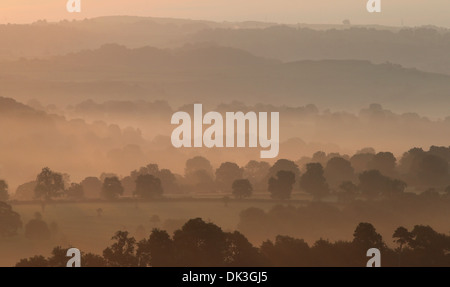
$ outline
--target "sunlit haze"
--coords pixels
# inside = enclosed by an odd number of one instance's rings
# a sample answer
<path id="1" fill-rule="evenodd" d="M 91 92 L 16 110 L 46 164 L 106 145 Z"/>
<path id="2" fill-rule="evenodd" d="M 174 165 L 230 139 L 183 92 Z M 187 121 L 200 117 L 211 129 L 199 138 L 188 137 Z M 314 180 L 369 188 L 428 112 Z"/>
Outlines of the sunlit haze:
<path id="1" fill-rule="evenodd" d="M 409 26 L 432 25 L 450 27 L 450 3 L 446 0 L 394 0 L 382 2 L 382 13 L 368 14 L 365 8 L 366 0 L 318 0 L 314 1 L 304 0 L 250 0 L 246 1 L 232 0 L 169 0 L 165 1 L 145 0 L 114 1 L 106 0 L 82 0 L 82 12 L 71 14 L 65 10 L 66 0 L 2 0 L 0 4 L 0 23 L 27 23 L 42 19 L 50 21 L 58 21 L 64 19 L 81 19 L 101 16 L 122 15 L 185 18 L 218 21 L 265 21 L 283 23 L 340 24 L 343 20 L 348 19 L 355 24 L 373 24 L 395 26 Z"/>

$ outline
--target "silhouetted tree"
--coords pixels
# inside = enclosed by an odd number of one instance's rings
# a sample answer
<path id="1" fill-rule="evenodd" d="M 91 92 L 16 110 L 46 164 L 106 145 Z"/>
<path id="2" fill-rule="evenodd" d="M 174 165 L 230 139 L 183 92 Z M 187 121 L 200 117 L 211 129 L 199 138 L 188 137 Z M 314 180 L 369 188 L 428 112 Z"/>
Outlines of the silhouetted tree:
<path id="1" fill-rule="evenodd" d="M 266 186 L 267 186 L 267 182 L 270 166 L 270 164 L 266 162 L 262 161 L 258 161 L 250 160 L 244 168 L 244 178 L 248 178 L 255 190 L 265 190 Z"/>
<path id="2" fill-rule="evenodd" d="M 226 233 L 226 248 L 224 256 L 224 261 L 227 266 L 242 267 L 250 267 L 263 266 L 265 262 L 263 258 L 258 249 L 251 244 L 246 237 L 238 232 L 236 231 L 232 233 Z"/>
<path id="3" fill-rule="evenodd" d="M 274 244 L 270 241 L 265 241 L 261 246 L 261 253 L 265 255 L 268 259 L 269 263 L 273 266 L 280 267 L 285 267 L 289 266 L 304 267 L 309 265 L 310 259 L 310 252 L 308 244 L 304 240 L 300 239 L 296 239 L 288 236 L 282 236 L 280 235 L 276 237 Z"/>
<path id="4" fill-rule="evenodd" d="M 301 176 L 300 181 L 300 188 L 306 192 L 311 194 L 315 198 L 320 200 L 324 196 L 329 192 L 329 188 L 324 175 L 324 171 L 322 165 L 319 163 L 310 163 L 306 165 L 307 171 Z"/>
<path id="5" fill-rule="evenodd" d="M 314 153 L 311 159 L 311 162 L 315 162 L 319 163 L 323 165 L 326 163 L 327 159 L 327 154 L 325 152 L 321 151 L 318 151 Z"/>
<path id="6" fill-rule="evenodd" d="M 383 195 L 386 197 L 392 197 L 403 193 L 406 187 L 406 183 L 402 181 L 396 179 L 392 179 L 383 175 L 377 170 L 372 170 L 363 172 L 359 176 L 359 182 L 360 180 L 359 188 L 364 196 L 370 199 L 376 198 L 378 196 Z"/>
<path id="7" fill-rule="evenodd" d="M 449 174 L 449 170 L 448 163 L 446 160 L 439 157 L 435 155 L 427 154 L 418 160 L 417 167 L 415 174 L 419 180 L 419 184 L 436 186 L 448 183 Z"/>
<path id="8" fill-rule="evenodd" d="M 383 196 L 388 197 L 396 197 L 403 194 L 407 186 L 408 185 L 404 182 L 400 180 L 396 179 L 389 179 L 389 177 L 386 181 L 387 186 L 382 193 Z"/>
<path id="9" fill-rule="evenodd" d="M 337 187 L 341 183 L 345 181 L 351 181 L 355 178 L 354 170 L 349 161 L 341 157 L 333 157 L 328 161 L 326 166 L 324 170 L 324 175 L 328 184 L 332 187 Z"/>
<path id="10" fill-rule="evenodd" d="M 35 199 L 35 194 L 34 190 L 36 186 L 36 181 L 32 181 L 20 185 L 17 187 L 15 195 L 15 198 L 21 200 L 30 200 Z"/>
<path id="11" fill-rule="evenodd" d="M 17 267 L 49 267 L 49 263 L 47 259 L 44 256 L 40 255 L 39 256 L 35 256 L 28 258 L 22 259 L 14 266 Z"/>
<path id="12" fill-rule="evenodd" d="M 201 218 L 197 218 L 187 221 L 180 230 L 175 231 L 173 238 L 177 258 L 176 262 L 178 266 L 187 266 L 191 267 L 200 266 L 224 266 L 224 256 L 226 248 L 226 237 L 224 232 L 219 227 L 212 223 L 206 223 Z"/>
<path id="13" fill-rule="evenodd" d="M 295 180 L 295 176 L 294 172 L 281 170 L 277 172 L 276 177 L 271 177 L 268 182 L 268 190 L 271 194 L 271 197 L 275 199 L 282 199 L 282 200 L 290 198 Z"/>
<path id="14" fill-rule="evenodd" d="M 397 250 L 398 254 L 398 265 L 402 267 L 402 255 L 404 246 L 408 245 L 412 240 L 412 235 L 406 228 L 402 227 L 398 227 L 393 234 L 394 242 L 398 244 L 399 246 Z"/>
<path id="15" fill-rule="evenodd" d="M 9 198 L 8 190 L 8 186 L 5 180 L 0 180 L 0 201 L 7 201 Z"/>
<path id="16" fill-rule="evenodd" d="M 435 155 L 448 161 L 450 161 L 450 147 L 446 146 L 431 146 L 429 150 L 429 154 Z"/>
<path id="17" fill-rule="evenodd" d="M 80 199 L 84 198 L 84 190 L 81 184 L 73 183 L 72 183 L 70 187 L 67 189 L 66 194 L 68 198 L 75 199 L 79 200 Z"/>
<path id="18" fill-rule="evenodd" d="M 343 181 L 339 186 L 337 194 L 338 198 L 339 201 L 344 202 L 349 202 L 354 200 L 358 194 L 358 188 L 353 182 L 349 181 Z"/>
<path id="19" fill-rule="evenodd" d="M 417 159 L 421 158 L 422 157 L 426 154 L 422 148 L 413 148 L 406 152 L 404 153 L 400 159 L 398 168 L 401 173 L 405 174 L 412 173 L 414 168 L 412 166 L 416 165 Z"/>
<path id="20" fill-rule="evenodd" d="M 62 194 L 64 190 L 64 183 L 62 175 L 58 173 L 54 172 L 47 167 L 45 167 L 37 177 L 36 182 L 36 186 L 34 190 L 36 198 L 44 199 L 45 200 L 49 200 Z"/>
<path id="21" fill-rule="evenodd" d="M 215 187 L 216 187 L 213 179 L 206 170 L 197 170 L 189 175 L 188 181 L 192 186 L 194 188 L 194 192 L 201 192 L 206 193 L 215 191 Z"/>
<path id="22" fill-rule="evenodd" d="M 163 194 L 163 190 L 160 179 L 150 174 L 142 174 L 137 177 L 136 182 L 136 189 L 135 193 L 138 197 L 146 199 L 150 199 L 159 197 Z"/>
<path id="23" fill-rule="evenodd" d="M 435 186 L 445 185 L 449 183 L 449 168 L 447 159 L 441 157 L 440 152 L 426 152 L 419 148 L 414 148 L 405 153 L 401 159 L 399 168 L 401 172 L 405 174 L 408 181 L 416 185 Z"/>
<path id="24" fill-rule="evenodd" d="M 102 198 L 110 200 L 118 198 L 119 196 L 123 194 L 124 190 L 120 181 L 117 177 L 106 177 L 104 181 L 102 188 L 101 196 Z"/>
<path id="25" fill-rule="evenodd" d="M 222 191 L 222 192 L 226 192 L 228 193 L 232 191 L 232 184 L 233 184 L 235 180 L 242 179 L 243 175 L 243 169 L 239 167 L 236 163 L 228 162 L 226 162 L 221 164 L 219 168 L 216 171 L 216 181 L 218 189 Z"/>
<path id="26" fill-rule="evenodd" d="M 107 262 L 108 266 L 117 267 L 134 267 L 138 266 L 138 260 L 135 254 L 136 241 L 133 237 L 129 237 L 129 233 L 125 231 L 118 231 L 111 239 L 117 241 L 103 251 L 103 256 Z"/>
<path id="27" fill-rule="evenodd" d="M 107 178 L 119 177 L 116 174 L 107 172 L 103 172 L 102 174 L 101 172 L 100 178 L 99 176 L 101 182 L 104 182 L 106 179 Z"/>
<path id="28" fill-rule="evenodd" d="M 280 171 L 289 171 L 293 173 L 294 175 L 294 179 L 297 181 L 300 175 L 300 171 L 298 166 L 293 161 L 285 159 L 279 159 L 269 170 L 269 175 L 268 173 L 269 178 L 271 177 L 275 177 L 278 173 Z"/>
<path id="29" fill-rule="evenodd" d="M 68 248 L 63 248 L 60 246 L 58 246 L 54 248 L 51 253 L 51 257 L 50 257 L 47 259 L 49 266 L 54 267 L 66 267 L 67 261 L 70 259 L 66 256 L 67 254 L 67 252 Z"/>
<path id="30" fill-rule="evenodd" d="M 68 248 L 63 248 L 57 245 L 52 251 L 50 257 L 46 258 L 42 256 L 34 256 L 26 259 L 22 259 L 14 266 L 19 267 L 66 267 L 67 261 L 70 259 L 66 256 Z M 82 252 L 81 255 L 81 267 L 106 267 L 107 265 L 106 260 L 101 256 L 95 254 L 89 253 L 86 254 Z"/>
<path id="31" fill-rule="evenodd" d="M 428 254 L 428 256 L 442 256 L 447 253 L 450 249 L 450 237 L 443 234 L 439 233 L 434 230 L 429 226 L 420 225 L 416 225 L 411 232 L 412 240 L 410 240 L 409 244 L 413 249 L 424 251 L 425 254 Z"/>
<path id="32" fill-rule="evenodd" d="M 196 156 L 196 157 L 187 160 L 185 170 L 185 177 L 188 178 L 193 174 L 198 171 L 201 170 L 205 171 L 208 176 L 213 177 L 213 169 L 211 163 L 205 158 L 200 156 Z"/>
<path id="33" fill-rule="evenodd" d="M 139 170 L 135 170 L 130 173 L 131 178 L 135 181 L 139 175 L 143 175 L 150 174 L 157 177 L 159 172 L 159 166 L 156 164 L 148 164 L 147 166 L 143 167 L 142 166 Z"/>
<path id="34" fill-rule="evenodd" d="M 358 153 L 354 155 L 350 158 L 350 160 L 351 164 L 357 173 L 363 172 L 369 169 L 368 167 L 369 163 L 373 159 L 374 155 L 373 153 Z"/>
<path id="35" fill-rule="evenodd" d="M 38 212 L 35 213 L 35 218 L 29 221 L 25 226 L 25 235 L 28 239 L 39 240 L 46 240 L 50 239 L 51 235 L 50 229 L 49 228 L 46 222 L 42 220 L 42 215 Z"/>
<path id="36" fill-rule="evenodd" d="M 132 179 L 134 178 L 130 176 L 127 176 L 121 179 L 121 183 L 124 189 L 124 195 L 132 195 L 136 189 L 136 179 Z"/>
<path id="37" fill-rule="evenodd" d="M 329 266 L 341 266 L 337 261 L 335 252 L 332 252 L 336 250 L 335 249 L 335 245 L 328 240 L 320 239 L 316 241 L 315 242 L 311 248 L 311 252 L 313 256 L 313 258 L 317 258 L 319 260 L 314 260 L 315 264 L 314 266 L 320 267 Z"/>
<path id="38" fill-rule="evenodd" d="M 0 237 L 2 237 L 13 236 L 17 234 L 17 230 L 22 227 L 22 222 L 18 213 L 13 211 L 11 205 L 8 204 L 0 201 Z"/>
<path id="39" fill-rule="evenodd" d="M 81 262 L 81 266 L 84 267 L 107 267 L 107 261 L 101 256 L 96 254 L 90 253 L 85 253 L 87 254 L 82 254 Z"/>
<path id="40" fill-rule="evenodd" d="M 236 198 L 241 199 L 246 197 L 250 197 L 252 194 L 253 188 L 249 180 L 247 179 L 237 179 L 239 180 L 235 180 L 232 185 L 233 195 Z"/>
<path id="41" fill-rule="evenodd" d="M 168 169 L 163 169 L 159 171 L 158 176 L 158 177 L 161 181 L 162 187 L 165 193 L 179 193 L 181 192 L 180 187 L 177 181 L 177 177 Z"/>
<path id="42" fill-rule="evenodd" d="M 135 191 L 136 187 L 135 181 L 136 181 L 139 175 L 145 175 L 149 174 L 155 177 L 160 179 L 162 187 L 165 193 L 180 193 L 180 188 L 178 184 L 176 175 L 172 173 L 169 169 L 162 169 L 160 170 L 157 164 L 149 164 L 145 167 L 142 167 L 138 170 L 132 171 L 129 177 L 122 178 L 122 184 L 124 184 L 124 188 L 127 190 Z"/>
<path id="43" fill-rule="evenodd" d="M 357 151 L 356 154 L 374 154 L 372 155 L 376 154 L 376 152 L 374 148 L 372 147 L 364 147 L 366 148 L 362 148 L 362 149 Z"/>
<path id="44" fill-rule="evenodd" d="M 399 245 L 399 251 L 401 252 L 404 246 L 410 243 L 412 239 L 412 234 L 405 228 L 401 226 L 395 230 L 395 231 L 393 235 L 394 241 L 396 243 Z"/>
<path id="45" fill-rule="evenodd" d="M 390 152 L 380 152 L 376 154 L 375 154 L 371 160 L 368 164 L 368 169 L 376 170 L 380 171 L 380 173 L 386 176 L 391 176 L 395 175 L 396 159 L 392 153 Z"/>
<path id="46" fill-rule="evenodd" d="M 89 198 L 96 198 L 100 197 L 101 192 L 102 188 L 102 182 L 96 177 L 87 177 L 79 184 L 82 186 L 84 193 L 85 196 Z"/>
<path id="47" fill-rule="evenodd" d="M 371 248 L 377 248 L 381 250 L 385 247 L 383 242 L 382 237 L 379 233 L 378 234 L 372 224 L 368 223 L 359 223 L 354 232 L 353 236 L 354 238 L 352 243 L 363 250 L 367 250 Z"/>
<path id="48" fill-rule="evenodd" d="M 359 176 L 359 180 L 360 182 L 359 187 L 362 192 L 365 196 L 369 198 L 373 198 L 381 194 L 381 193 L 385 186 L 385 177 L 377 170 L 369 170 L 371 171 L 366 171 L 360 174 Z"/>
<path id="49" fill-rule="evenodd" d="M 360 223 L 355 229 L 353 242 L 341 241 L 332 242 L 322 239 L 317 240 L 311 248 L 303 239 L 278 235 L 274 242 L 268 240 L 263 242 L 259 249 L 253 246 L 244 235 L 238 232 L 225 233 L 217 226 L 198 218 L 190 220 L 184 224 L 182 228 L 176 231 L 172 239 L 166 231 L 154 229 L 148 239 L 141 240 L 137 245 L 136 253 L 136 241 L 125 232 L 118 231 L 113 238 L 116 242 L 110 247 L 105 249 L 103 257 L 93 254 L 86 254 L 82 253 L 81 264 L 86 267 L 121 266 L 129 267 L 138 266 L 201 266 L 208 267 L 233 266 L 237 267 L 278 266 L 294 267 L 305 266 L 365 266 L 367 261 L 366 252 L 369 248 L 379 248 L 382 252 L 382 266 L 450 266 L 450 258 L 448 254 L 450 247 L 450 236 L 438 233 L 428 226 L 415 226 L 412 232 L 402 227 L 397 228 L 393 236 L 395 240 L 400 246 L 396 252 L 386 246 L 371 223 Z M 20 267 L 36 267 L 40 266 L 57 267 L 65 266 L 68 259 L 66 255 L 67 248 L 55 247 L 50 257 L 36 256 L 20 260 L 15 266 Z M 324 205 L 322 202 L 314 205 Z M 402 247 L 408 244 L 408 248 Z M 399 261 L 401 255 L 403 260 Z"/>
<path id="50" fill-rule="evenodd" d="M 137 256 L 139 260 L 139 266 L 166 267 L 170 267 L 176 265 L 174 261 L 174 247 L 173 242 L 168 233 L 164 231 L 157 229 L 153 229 L 149 239 L 144 239 L 138 243 Z"/>

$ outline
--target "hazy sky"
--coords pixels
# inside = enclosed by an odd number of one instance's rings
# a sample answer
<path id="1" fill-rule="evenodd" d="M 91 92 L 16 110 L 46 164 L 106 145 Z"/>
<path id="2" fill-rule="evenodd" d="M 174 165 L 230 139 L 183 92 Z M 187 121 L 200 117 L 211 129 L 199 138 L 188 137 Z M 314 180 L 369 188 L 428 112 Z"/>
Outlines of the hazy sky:
<path id="1" fill-rule="evenodd" d="M 427 25 L 433 25 L 450 27 L 450 0 L 382 0 L 382 13 L 372 15 L 365 10 L 367 0 L 81 0 L 82 6 L 82 12 L 77 14 L 71 14 L 66 11 L 66 0 L 0 0 L 0 23 L 23 23 L 32 22 L 39 19 L 46 19 L 52 21 L 64 19 L 79 19 L 110 15 L 130 15 L 203 19 L 217 21 L 227 20 L 232 21 L 258 20 L 285 23 L 318 23 L 337 24 L 348 18 L 353 24 L 378 24 L 399 26 L 403 22 L 406 26 Z"/>

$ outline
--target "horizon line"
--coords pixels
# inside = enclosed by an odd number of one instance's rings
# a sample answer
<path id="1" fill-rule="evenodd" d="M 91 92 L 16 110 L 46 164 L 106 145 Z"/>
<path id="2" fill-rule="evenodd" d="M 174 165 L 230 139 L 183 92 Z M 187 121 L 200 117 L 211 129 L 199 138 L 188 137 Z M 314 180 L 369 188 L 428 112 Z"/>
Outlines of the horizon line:
<path id="1" fill-rule="evenodd" d="M 397 25 L 367 24 L 349 23 L 351 24 L 337 23 L 317 23 L 295 22 L 279 22 L 273 21 L 251 20 L 211 20 L 200 18 L 195 19 L 193 18 L 168 17 L 154 16 L 150 16 L 119 14 L 114 15 L 102 15 L 91 17 L 86 17 L 82 19 L 70 19 L 66 18 L 54 19 L 46 19 L 48 18 L 37 19 L 33 21 L 21 22 L 0 21 L 0 25 L 31 25 L 43 22 L 50 24 L 58 24 L 64 22 L 80 22 L 105 18 L 136 18 L 149 19 L 172 20 L 215 23 L 218 24 L 237 24 L 252 23 L 265 24 L 269 26 L 297 26 L 301 25 L 308 26 L 329 26 L 333 27 L 337 26 L 346 27 L 375 27 L 392 29 L 413 28 L 431 27 L 437 29 L 450 30 L 450 27 L 434 25 L 435 24 L 409 25 Z"/>

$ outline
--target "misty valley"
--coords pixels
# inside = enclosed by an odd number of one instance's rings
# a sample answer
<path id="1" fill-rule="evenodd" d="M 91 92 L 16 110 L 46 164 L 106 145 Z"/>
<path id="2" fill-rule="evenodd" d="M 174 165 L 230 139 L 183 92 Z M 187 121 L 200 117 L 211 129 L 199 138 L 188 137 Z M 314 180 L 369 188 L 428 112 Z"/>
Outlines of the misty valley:
<path id="1" fill-rule="evenodd" d="M 450 115 L 447 110 L 450 103 L 450 30 L 444 27 L 359 25 L 347 19 L 340 24 L 280 24 L 264 21 L 212 21 L 130 16 L 108 16 L 81 20 L 39 21 L 28 24 L 0 24 L 0 90 L 0 266 L 35 267 L 66 267 L 69 248 L 78 248 L 82 267 L 328 267 L 367 266 L 367 250 L 380 250 L 381 266 L 450 266 Z M 264 274 L 214 274 L 192 271 L 183 275 L 186 281 L 210 283 L 264 280 Z"/>

